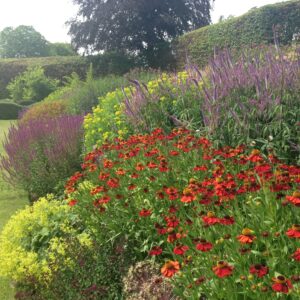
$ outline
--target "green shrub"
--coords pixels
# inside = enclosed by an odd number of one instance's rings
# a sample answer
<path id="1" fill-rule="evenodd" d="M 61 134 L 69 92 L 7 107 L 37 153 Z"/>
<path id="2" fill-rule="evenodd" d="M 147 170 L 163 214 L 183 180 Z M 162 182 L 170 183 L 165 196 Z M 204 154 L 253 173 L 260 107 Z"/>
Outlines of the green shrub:
<path id="1" fill-rule="evenodd" d="M 51 118 L 59 117 L 67 114 L 67 107 L 66 103 L 60 100 L 56 101 L 50 102 L 41 102 L 37 103 L 26 110 L 20 117 L 19 123 L 21 124 L 28 123 L 35 120 L 43 120 Z"/>
<path id="2" fill-rule="evenodd" d="M 38 102 L 46 97 L 57 88 L 58 83 L 56 80 L 46 77 L 45 73 L 43 68 L 39 67 L 29 69 L 22 74 L 16 77 L 13 81 L 9 83 L 8 87 L 7 87 L 10 92 L 11 98 L 17 102 L 24 100 Z"/>
<path id="3" fill-rule="evenodd" d="M 13 120 L 18 119 L 18 117 L 20 113 L 24 108 L 24 106 L 5 100 L 0 100 L 0 120 Z"/>
<path id="4" fill-rule="evenodd" d="M 215 49 L 233 48 L 238 50 L 248 48 L 252 46 L 263 44 L 269 44 L 274 42 L 274 36 L 273 29 L 275 29 L 279 43 L 284 45 L 291 43 L 294 34 L 300 31 L 300 1 L 289 1 L 265 6 L 261 8 L 255 8 L 251 10 L 245 15 L 198 29 L 179 38 L 177 48 L 178 53 L 177 57 L 180 65 L 184 65 L 187 54 L 191 58 L 193 62 L 201 66 L 205 65 L 214 53 Z"/>
<path id="5" fill-rule="evenodd" d="M 0 98 L 5 98 L 9 96 L 9 92 L 6 88 L 9 83 L 16 77 L 22 73 L 24 73 L 28 68 L 41 67 L 45 70 L 45 75 L 54 79 L 57 79 L 62 85 L 65 76 L 70 76 L 74 71 L 83 79 L 88 68 L 88 64 L 86 63 L 86 59 L 79 56 L 67 56 L 63 57 L 59 56 L 51 56 L 53 57 L 31 58 L 9 59 L 0 59 Z"/>
<path id="6" fill-rule="evenodd" d="M 144 71 L 146 70 L 135 69 L 123 76 L 110 75 L 105 77 L 95 78 L 94 75 L 94 68 L 91 68 L 87 73 L 86 80 L 80 80 L 80 77 L 74 73 L 70 76 L 66 78 L 66 85 L 60 88 L 48 96 L 45 100 L 45 102 L 60 100 L 65 101 L 67 105 L 68 112 L 72 114 L 82 114 L 91 112 L 93 107 L 99 103 L 99 98 L 103 97 L 108 93 L 120 87 L 129 85 L 129 80 L 139 79 L 145 82 L 158 75 L 154 70 Z"/>
<path id="7" fill-rule="evenodd" d="M 74 263 L 66 254 L 66 249 L 70 240 L 76 241 L 81 245 L 87 247 L 92 247 L 92 242 L 88 234 L 84 232 L 78 218 L 71 212 L 70 208 L 67 204 L 55 199 L 52 194 L 42 198 L 31 206 L 29 206 L 13 215 L 4 228 L 0 236 L 0 275 L 3 277 L 8 277 L 19 283 L 30 284 L 33 279 L 44 284 L 50 282 L 53 274 L 52 271 L 65 266 L 71 268 Z M 60 258 L 60 264 L 56 265 L 57 258 Z"/>

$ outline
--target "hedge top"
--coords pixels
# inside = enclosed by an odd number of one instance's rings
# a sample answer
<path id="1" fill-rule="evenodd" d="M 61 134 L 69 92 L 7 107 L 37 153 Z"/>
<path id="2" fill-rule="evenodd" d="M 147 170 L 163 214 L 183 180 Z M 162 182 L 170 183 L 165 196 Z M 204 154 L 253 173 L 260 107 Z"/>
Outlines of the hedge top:
<path id="1" fill-rule="evenodd" d="M 294 0 L 292 1 L 284 2 L 271 5 L 267 5 L 260 8 L 254 8 L 244 15 L 211 25 L 199 29 L 184 35 L 178 39 L 177 52 L 179 65 L 184 65 L 186 57 L 189 57 L 193 63 L 197 63 L 200 66 L 205 65 L 216 49 L 220 49 L 229 48 L 238 49 L 246 48 L 257 45 L 274 43 L 274 27 L 280 43 L 285 45 L 291 42 L 294 34 L 300 32 L 300 0 Z"/>

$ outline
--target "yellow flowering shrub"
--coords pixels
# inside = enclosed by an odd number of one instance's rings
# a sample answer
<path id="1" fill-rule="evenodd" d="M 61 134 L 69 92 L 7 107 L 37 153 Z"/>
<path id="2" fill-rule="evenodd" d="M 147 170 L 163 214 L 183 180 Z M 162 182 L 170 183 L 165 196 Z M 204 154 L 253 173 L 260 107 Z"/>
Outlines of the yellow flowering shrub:
<path id="1" fill-rule="evenodd" d="M 130 88 L 126 88 L 122 91 L 121 89 L 117 89 L 113 92 L 109 92 L 105 97 L 100 97 L 99 100 L 100 104 L 93 108 L 93 112 L 85 117 L 84 125 L 85 133 L 85 145 L 89 151 L 96 145 L 98 146 L 107 140 L 111 140 L 117 137 L 122 138 L 127 136 L 130 131 L 130 129 L 127 124 L 125 116 L 123 112 L 123 107 L 122 100 L 124 96 L 124 93 L 129 94 L 130 92 Z"/>
<path id="2" fill-rule="evenodd" d="M 100 145 L 107 140 L 111 140 L 117 137 L 121 139 L 126 138 L 129 134 L 133 132 L 133 128 L 136 124 L 130 126 L 130 118 L 126 112 L 127 109 L 126 102 L 130 103 L 134 106 L 133 100 L 138 91 L 137 87 L 132 85 L 123 89 L 117 89 L 113 92 L 109 92 L 106 96 L 99 98 L 99 105 L 93 108 L 93 112 L 87 115 L 84 122 L 85 136 L 85 145 L 88 150 L 92 150 L 93 147 Z M 169 95 L 165 95 L 165 90 L 170 91 L 174 94 L 177 94 L 181 84 L 185 83 L 189 75 L 186 71 L 177 73 L 176 75 L 169 75 L 163 72 L 159 78 L 148 82 L 145 86 L 140 86 L 146 94 L 158 98 L 159 102 L 162 106 L 168 105 Z M 149 117 L 156 113 L 149 111 Z M 175 106 L 177 102 L 174 100 L 171 104 Z M 142 123 L 137 119 L 132 122 Z M 133 118 L 135 114 L 135 108 L 133 108 Z"/>
<path id="3" fill-rule="evenodd" d="M 68 246 L 67 241 L 71 239 L 77 240 L 81 245 L 89 247 L 93 244 L 87 233 L 81 230 L 76 216 L 72 214 L 69 205 L 60 201 L 54 199 L 54 196 L 50 195 L 42 198 L 38 201 L 13 215 L 4 228 L 0 236 L 0 276 L 10 278 L 16 281 L 22 281 L 29 277 L 33 277 L 39 280 L 51 280 L 51 272 L 61 266 L 54 267 L 58 257 L 63 257 L 64 265 L 71 267 L 73 262 L 70 258 L 66 257 L 66 249 Z"/>

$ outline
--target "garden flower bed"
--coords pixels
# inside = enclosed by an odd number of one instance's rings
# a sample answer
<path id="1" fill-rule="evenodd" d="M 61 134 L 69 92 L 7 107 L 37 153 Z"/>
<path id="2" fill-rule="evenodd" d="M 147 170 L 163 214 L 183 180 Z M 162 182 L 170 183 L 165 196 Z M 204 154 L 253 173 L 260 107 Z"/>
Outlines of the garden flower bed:
<path id="1" fill-rule="evenodd" d="M 85 220 L 87 226 L 94 228 L 94 238 L 103 241 L 103 237 L 117 238 L 121 235 L 136 245 L 131 250 L 133 255 L 141 252 L 151 257 L 161 264 L 161 274 L 168 280 L 172 281 L 176 294 L 183 299 L 232 299 L 233 295 L 256 299 L 263 293 L 270 299 L 277 293 L 290 294 L 295 300 L 299 296 L 300 280 L 300 248 L 299 241 L 300 235 L 299 216 L 300 196 L 299 192 L 300 176 L 300 167 L 283 164 L 272 153 L 265 157 L 259 150 L 241 146 L 235 148 L 225 147 L 221 149 L 214 148 L 209 140 L 185 129 L 175 129 L 169 134 L 164 134 L 160 128 L 148 135 L 134 135 L 125 140 L 117 140 L 112 143 L 107 143 L 86 155 L 81 172 L 74 175 L 67 183 L 66 190 L 69 205 Z"/>

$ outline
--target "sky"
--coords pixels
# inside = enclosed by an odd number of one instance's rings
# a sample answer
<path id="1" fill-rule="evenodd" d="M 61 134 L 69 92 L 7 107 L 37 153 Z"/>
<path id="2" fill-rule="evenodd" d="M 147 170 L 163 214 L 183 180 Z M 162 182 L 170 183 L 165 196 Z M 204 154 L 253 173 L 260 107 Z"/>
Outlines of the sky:
<path id="1" fill-rule="evenodd" d="M 67 33 L 68 29 L 64 23 L 76 15 L 77 8 L 72 4 L 72 0 L 0 0 L 0 31 L 7 26 L 17 27 L 19 25 L 31 25 L 46 38 L 49 42 L 70 42 L 70 38 Z M 221 15 L 226 17 L 230 15 L 238 16 L 246 12 L 253 7 L 259 7 L 268 4 L 282 2 L 282 0 L 216 0 L 212 14 L 212 21 L 216 23 Z"/>

